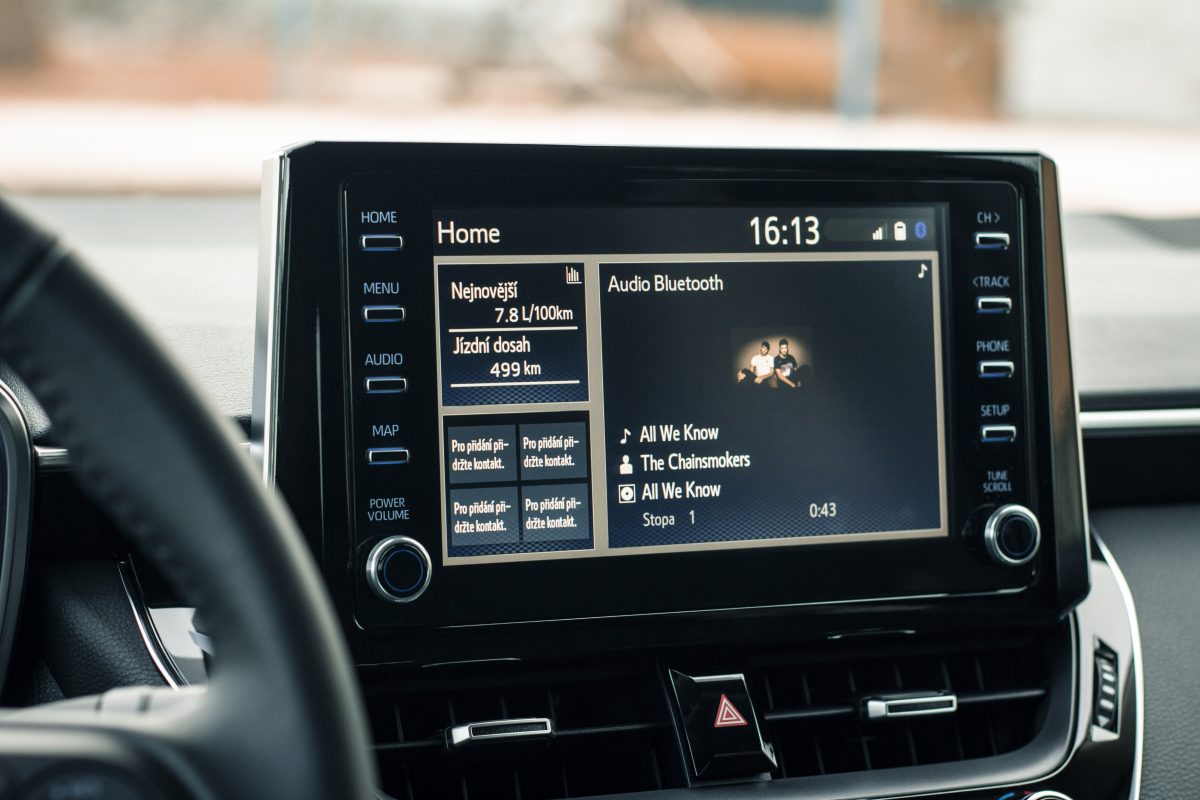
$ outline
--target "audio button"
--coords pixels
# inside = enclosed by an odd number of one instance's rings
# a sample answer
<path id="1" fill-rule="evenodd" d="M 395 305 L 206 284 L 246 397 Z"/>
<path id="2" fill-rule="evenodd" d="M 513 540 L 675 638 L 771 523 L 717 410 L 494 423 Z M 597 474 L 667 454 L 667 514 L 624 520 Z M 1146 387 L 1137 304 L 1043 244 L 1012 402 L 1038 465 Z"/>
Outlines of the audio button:
<path id="1" fill-rule="evenodd" d="M 407 392 L 407 378 L 399 376 L 374 376 L 365 378 L 365 385 L 366 393 L 371 394 L 395 394 Z"/>

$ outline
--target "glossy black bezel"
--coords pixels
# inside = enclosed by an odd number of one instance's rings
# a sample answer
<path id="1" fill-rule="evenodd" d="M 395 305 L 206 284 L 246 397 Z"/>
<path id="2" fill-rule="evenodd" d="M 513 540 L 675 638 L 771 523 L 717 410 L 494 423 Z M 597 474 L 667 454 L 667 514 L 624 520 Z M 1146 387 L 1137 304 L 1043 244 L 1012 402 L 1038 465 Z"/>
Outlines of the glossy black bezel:
<path id="1" fill-rule="evenodd" d="M 583 624 L 569 620 L 651 614 L 644 627 L 694 635 L 703 620 L 788 617 L 788 607 L 806 606 L 801 624 L 830 626 L 830 619 L 913 624 L 1004 613 L 1006 621 L 1057 616 L 1086 592 L 1086 549 L 1074 397 L 1066 339 L 1065 296 L 1051 163 L 1037 156 L 991 156 L 896 153 L 828 153 L 463 145 L 316 144 L 293 149 L 281 157 L 282 203 L 277 306 L 278 333 L 271 470 L 322 561 L 329 586 L 349 628 L 379 631 L 360 647 L 381 657 L 398 652 L 387 632 L 399 627 L 432 629 L 553 619 L 561 629 L 604 628 L 604 622 Z M 946 329 L 951 534 L 950 538 L 517 564 L 441 567 L 436 558 L 431 586 L 421 602 L 393 608 L 370 596 L 361 573 L 366 552 L 381 536 L 353 541 L 350 500 L 354 477 L 347 381 L 346 259 L 343 188 L 388 181 L 407 221 L 405 253 L 418 300 L 425 288 L 432 308 L 430 210 L 453 206 L 763 205 L 801 198 L 812 204 L 946 202 L 950 210 Z M 953 477 L 971 456 L 957 445 L 978 426 L 963 419 L 954 395 L 962 384 L 961 361 L 951 356 L 960 290 L 951 286 L 956 263 L 966 262 L 974 214 L 989 187 L 1015 194 L 1018 213 L 1027 374 L 1022 424 L 1035 447 L 1029 459 L 1027 504 L 1039 514 L 1046 539 L 1038 558 L 1027 568 L 1000 568 L 981 558 L 973 520 Z M 428 395 L 410 391 L 405 401 L 413 422 L 413 449 L 436 463 L 437 436 L 432 349 L 424 366 L 410 365 L 409 381 L 431 387 Z M 433 553 L 440 547 L 439 522 L 428 517 L 405 533 L 421 539 Z M 437 496 L 437 468 L 427 465 L 414 490 Z M 432 317 L 410 303 L 408 327 L 432 332 Z M 488 638 L 480 629 L 467 629 L 462 635 Z"/>

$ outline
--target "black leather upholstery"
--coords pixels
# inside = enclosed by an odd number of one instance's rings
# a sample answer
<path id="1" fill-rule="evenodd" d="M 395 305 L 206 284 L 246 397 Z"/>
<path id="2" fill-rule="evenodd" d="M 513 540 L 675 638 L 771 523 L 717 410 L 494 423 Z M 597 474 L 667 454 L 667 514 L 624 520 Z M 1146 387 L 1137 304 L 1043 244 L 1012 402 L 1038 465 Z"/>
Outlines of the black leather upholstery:
<path id="1" fill-rule="evenodd" d="M 70 449 L 82 485 L 206 620 L 219 658 L 203 706 L 163 736 L 177 742 L 189 765 L 218 797 L 342 798 L 370 796 L 373 771 L 361 699 L 345 645 L 317 569 L 286 508 L 265 490 L 244 454 L 237 450 L 234 425 L 217 417 L 153 341 L 74 258 L 0 204 L 0 354 L 26 382 L 54 422 L 57 440 Z"/>
<path id="2" fill-rule="evenodd" d="M 15 374 L 7 364 L 0 363 L 0 382 L 7 386 L 15 397 L 24 417 L 31 440 L 36 444 L 52 444 L 50 421 L 44 410 L 20 377 Z"/>
<path id="3" fill-rule="evenodd" d="M 1196 624 L 1200 605 L 1200 504 L 1106 510 L 1091 515 L 1092 525 L 1109 548 L 1128 581 L 1136 607 L 1142 641 L 1145 691 L 1145 720 L 1142 800 L 1193 800 L 1200 785 L 1200 738 L 1196 734 L 1196 724 L 1200 716 L 1200 694 L 1195 689 L 1195 681 L 1200 672 L 1200 625 Z"/>

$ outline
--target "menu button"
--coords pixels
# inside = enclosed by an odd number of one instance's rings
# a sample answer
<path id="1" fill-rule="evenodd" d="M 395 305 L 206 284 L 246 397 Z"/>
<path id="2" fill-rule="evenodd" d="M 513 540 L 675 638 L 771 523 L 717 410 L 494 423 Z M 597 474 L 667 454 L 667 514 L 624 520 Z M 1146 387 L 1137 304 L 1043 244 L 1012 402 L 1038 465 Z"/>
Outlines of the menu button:
<path id="1" fill-rule="evenodd" d="M 392 323 L 403 322 L 406 317 L 406 311 L 404 307 L 397 305 L 365 305 L 362 309 L 362 315 L 365 322 L 372 323 Z"/>

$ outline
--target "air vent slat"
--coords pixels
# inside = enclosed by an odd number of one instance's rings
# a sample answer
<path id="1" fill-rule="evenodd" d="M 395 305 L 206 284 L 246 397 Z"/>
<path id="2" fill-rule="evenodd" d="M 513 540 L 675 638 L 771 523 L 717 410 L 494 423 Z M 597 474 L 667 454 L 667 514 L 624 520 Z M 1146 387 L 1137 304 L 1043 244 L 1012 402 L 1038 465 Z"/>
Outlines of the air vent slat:
<path id="1" fill-rule="evenodd" d="M 765 722 L 777 722 L 807 720 L 816 720 L 835 717 L 855 716 L 856 712 L 856 707 L 849 705 L 825 706 L 809 708 L 803 708 L 781 709 L 768 712 L 762 715 Z"/>
<path id="2" fill-rule="evenodd" d="M 573 737 L 590 737 L 607 736 L 669 730 L 669 723 L 665 722 L 658 723 L 639 723 L 619 724 L 581 728 L 574 728 L 557 731 L 555 735 L 555 739 L 569 739 Z"/>
<path id="3" fill-rule="evenodd" d="M 1030 700 L 1041 700 L 1048 694 L 1044 687 L 1031 687 L 1033 688 L 958 694 L 958 705 L 984 704 L 991 703 L 1007 703 Z"/>
<path id="4" fill-rule="evenodd" d="M 374 750 L 384 752 L 416 752 L 424 750 L 441 750 L 444 746 L 444 742 L 439 739 L 429 739 L 427 740 L 421 740 L 402 742 L 380 743 L 374 745 Z"/>

